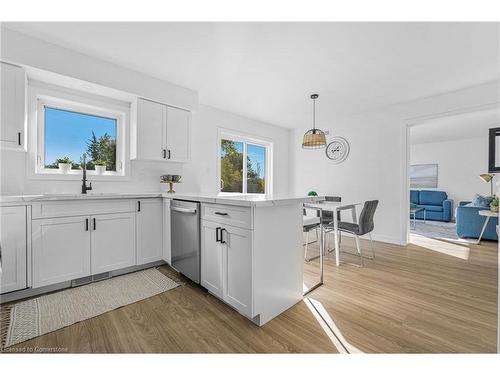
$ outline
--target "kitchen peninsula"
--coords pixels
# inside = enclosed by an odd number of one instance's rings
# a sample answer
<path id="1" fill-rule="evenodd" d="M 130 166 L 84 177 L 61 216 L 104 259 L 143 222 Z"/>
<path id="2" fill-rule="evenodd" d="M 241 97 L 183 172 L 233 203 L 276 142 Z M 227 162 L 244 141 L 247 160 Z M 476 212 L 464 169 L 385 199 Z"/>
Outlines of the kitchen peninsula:
<path id="1" fill-rule="evenodd" d="M 6 246 L 3 256 L 2 295 L 3 302 L 82 284 L 166 263 L 172 264 L 171 219 L 170 204 L 172 200 L 199 202 L 200 265 L 200 285 L 258 325 L 264 324 L 302 299 L 302 204 L 311 198 L 288 196 L 258 196 L 246 195 L 228 196 L 204 194 L 130 193 L 102 193 L 90 192 L 86 194 L 51 194 L 4 196 L 0 197 L 3 241 L 17 246 Z"/>

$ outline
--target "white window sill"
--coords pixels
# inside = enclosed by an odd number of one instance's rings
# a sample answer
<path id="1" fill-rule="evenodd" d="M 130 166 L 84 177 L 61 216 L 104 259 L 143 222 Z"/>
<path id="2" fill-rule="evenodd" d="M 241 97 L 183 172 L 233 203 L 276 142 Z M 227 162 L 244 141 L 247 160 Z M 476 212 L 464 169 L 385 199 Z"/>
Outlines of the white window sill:
<path id="1" fill-rule="evenodd" d="M 223 192 L 219 192 L 217 195 L 217 196 L 224 197 L 224 196 L 228 197 L 243 196 L 241 197 L 250 196 L 261 196 L 268 195 L 265 193 L 241 193 Z"/>
<path id="2" fill-rule="evenodd" d="M 43 172 L 39 172 L 33 173 L 28 176 L 27 175 L 28 179 L 39 180 L 50 180 L 69 181 L 73 181 L 82 180 L 83 176 L 83 172 L 80 170 L 73 170 L 67 173 L 63 173 L 57 170 L 44 170 Z M 111 172 L 107 172 L 103 174 L 98 174 L 93 171 L 87 171 L 87 180 L 90 181 L 129 181 L 129 176 Z"/>

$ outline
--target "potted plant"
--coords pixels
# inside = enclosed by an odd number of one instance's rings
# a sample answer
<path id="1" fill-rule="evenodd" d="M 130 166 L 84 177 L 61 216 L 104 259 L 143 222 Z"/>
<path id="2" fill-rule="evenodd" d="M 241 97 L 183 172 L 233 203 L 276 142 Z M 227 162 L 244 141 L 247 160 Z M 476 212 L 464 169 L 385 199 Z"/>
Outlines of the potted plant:
<path id="1" fill-rule="evenodd" d="M 493 212 L 498 212 L 499 210 L 499 197 L 495 195 L 494 194 L 492 202 L 490 204 L 490 210 Z"/>
<path id="2" fill-rule="evenodd" d="M 60 158 L 56 160 L 56 162 L 58 165 L 59 170 L 63 173 L 67 173 L 71 170 L 72 164 L 72 162 L 70 158 L 66 156 L 67 157 Z"/>
<path id="3" fill-rule="evenodd" d="M 97 174 L 102 175 L 106 170 L 106 162 L 103 160 L 96 160 L 94 163 L 95 169 Z"/>

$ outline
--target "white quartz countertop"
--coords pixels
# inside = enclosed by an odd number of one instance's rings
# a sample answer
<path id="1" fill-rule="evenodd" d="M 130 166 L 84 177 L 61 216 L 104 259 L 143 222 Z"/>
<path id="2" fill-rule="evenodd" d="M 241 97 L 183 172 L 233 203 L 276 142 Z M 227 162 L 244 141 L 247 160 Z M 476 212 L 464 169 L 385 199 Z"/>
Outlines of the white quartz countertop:
<path id="1" fill-rule="evenodd" d="M 176 193 L 172 194 L 159 192 L 140 192 L 118 193 L 105 193 L 91 192 L 86 194 L 74 193 L 56 193 L 38 194 L 16 195 L 0 195 L 0 204 L 4 205 L 9 204 L 26 204 L 42 201 L 77 200 L 108 199 L 158 198 L 177 199 L 203 202 L 208 203 L 223 204 L 241 206 L 266 206 L 285 205 L 303 202 L 317 201 L 318 197 L 314 197 L 287 195 L 237 195 L 231 196 L 201 193 Z"/>

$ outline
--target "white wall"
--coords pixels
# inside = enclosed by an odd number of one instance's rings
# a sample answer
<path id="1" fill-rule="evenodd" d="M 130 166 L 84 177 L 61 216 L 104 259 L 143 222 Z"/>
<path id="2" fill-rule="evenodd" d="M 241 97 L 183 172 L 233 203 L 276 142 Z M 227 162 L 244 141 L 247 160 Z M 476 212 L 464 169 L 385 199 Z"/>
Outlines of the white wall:
<path id="1" fill-rule="evenodd" d="M 438 164 L 438 188 L 429 190 L 434 190 L 445 191 L 450 199 L 454 199 L 454 206 L 456 207 L 459 201 L 471 201 L 475 193 L 483 195 L 490 195 L 490 183 L 486 183 L 479 178 L 479 174 L 487 173 L 488 165 L 488 137 L 486 133 L 483 138 L 473 138 L 443 142 L 428 143 L 416 144 L 411 146 L 410 157 L 411 164 Z"/>
<path id="2" fill-rule="evenodd" d="M 448 93 L 343 118 L 332 118 L 328 124 L 318 124 L 319 128 L 330 131 L 330 136 L 339 135 L 347 138 L 351 146 L 351 153 L 345 162 L 339 165 L 332 165 L 326 157 L 323 150 L 305 150 L 301 148 L 302 137 L 307 127 L 295 130 L 290 141 L 290 165 L 295 166 L 291 169 L 290 182 L 294 194 L 303 194 L 312 189 L 321 194 L 339 194 L 345 202 L 362 201 L 375 198 L 380 201 L 375 218 L 375 237 L 379 240 L 406 244 L 406 230 L 408 223 L 404 213 L 407 209 L 408 195 L 406 183 L 406 124 L 415 122 L 428 116 L 491 104 L 499 102 L 499 81 L 489 83 Z"/>
<path id="3" fill-rule="evenodd" d="M 115 192 L 160 191 L 159 176 L 163 174 L 181 174 L 183 183 L 176 186 L 178 192 L 215 192 L 216 187 L 217 139 L 217 128 L 222 127 L 258 137 L 263 137 L 274 142 L 274 194 L 288 194 L 288 160 L 289 130 L 205 106 L 198 107 L 198 92 L 185 88 L 64 48 L 1 27 L 1 60 L 29 67 L 31 71 L 42 77 L 56 80 L 55 84 L 66 85 L 70 82 L 76 81 L 93 83 L 92 88 L 104 92 L 128 93 L 165 103 L 193 110 L 192 133 L 192 161 L 186 164 L 168 162 L 130 161 L 130 175 L 128 181 L 94 181 L 93 186 L 94 192 Z M 26 177 L 26 153 L 0 150 L 0 194 L 68 193 L 80 191 L 81 181 L 48 180 L 30 179 Z"/>
<path id="4" fill-rule="evenodd" d="M 215 193 L 217 184 L 217 162 L 218 128 L 228 129 L 258 138 L 273 141 L 273 194 L 289 194 L 288 180 L 289 170 L 288 153 L 290 130 L 285 128 L 275 126 L 239 116 L 234 114 L 206 106 L 200 105 L 199 110 L 193 114 L 193 125 L 191 162 L 184 165 L 184 171 L 183 184 L 178 185 L 176 191 Z"/>
<path id="5" fill-rule="evenodd" d="M 27 66 L 53 73 L 137 95 L 149 99 L 188 109 L 196 109 L 198 105 L 198 95 L 197 91 L 182 87 L 147 75 L 136 71 L 132 70 L 65 48 L 10 30 L 2 25 L 0 29 L 1 42 L 0 58 L 4 61 Z"/>
<path id="6" fill-rule="evenodd" d="M 288 158 L 289 130 L 243 117 L 213 108 L 201 105 L 198 111 L 193 112 L 191 150 L 191 162 L 184 164 L 168 162 L 140 161 L 132 160 L 130 167 L 130 178 L 126 181 L 94 181 L 93 186 L 93 192 L 133 192 L 142 191 L 146 192 L 159 191 L 159 176 L 163 174 L 182 174 L 182 183 L 175 186 L 177 192 L 201 192 L 212 193 L 216 192 L 217 144 L 217 128 L 221 127 L 270 140 L 274 143 L 274 181 L 273 189 L 275 194 L 288 194 Z M 80 191 L 81 181 L 48 180 L 30 179 L 26 177 L 26 153 L 0 150 L 0 193 L 5 195 L 12 194 L 59 193 L 72 193 Z"/>

